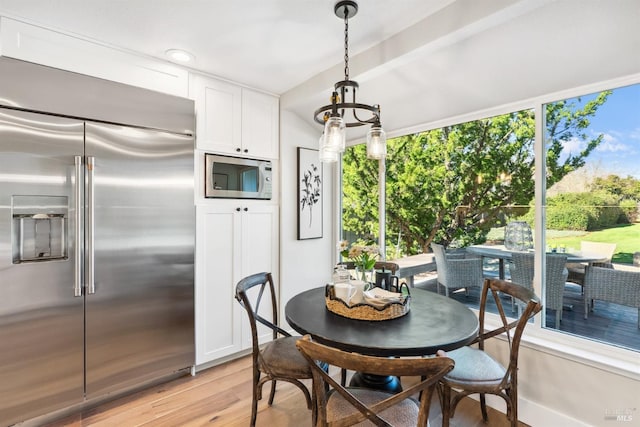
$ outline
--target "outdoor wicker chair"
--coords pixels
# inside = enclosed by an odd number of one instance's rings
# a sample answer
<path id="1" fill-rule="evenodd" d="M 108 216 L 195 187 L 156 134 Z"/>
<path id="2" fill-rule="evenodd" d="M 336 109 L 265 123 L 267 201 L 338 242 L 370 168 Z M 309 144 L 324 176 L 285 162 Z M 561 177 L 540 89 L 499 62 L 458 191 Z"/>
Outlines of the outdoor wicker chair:
<path id="1" fill-rule="evenodd" d="M 483 284 L 483 274 L 482 259 L 479 257 L 467 258 L 463 258 L 464 254 L 447 254 L 443 246 L 432 242 L 431 247 L 434 253 L 436 263 L 437 275 L 437 288 L 439 293 L 440 286 L 444 287 L 446 296 L 449 297 L 449 290 L 452 290 L 464 288 L 466 292 L 470 288 L 481 288 Z"/>
<path id="2" fill-rule="evenodd" d="M 563 254 L 546 254 L 545 305 L 545 309 L 550 309 L 555 311 L 555 328 L 559 330 L 562 317 L 563 307 L 564 288 L 567 277 L 566 262 L 567 256 Z M 514 252 L 512 256 L 513 264 L 511 270 L 511 281 L 533 291 L 534 264 L 534 254 L 525 252 Z M 522 304 L 517 304 L 520 311 Z"/>
<path id="3" fill-rule="evenodd" d="M 638 308 L 638 328 L 640 328 L 640 271 L 627 271 L 591 266 L 587 266 L 585 275 L 584 290 L 584 318 L 587 319 L 589 310 L 593 310 L 595 305 L 594 300 L 605 301 L 632 307 Z"/>
<path id="4" fill-rule="evenodd" d="M 593 254 L 601 254 L 604 260 L 590 263 L 588 265 L 607 268 L 613 268 L 611 261 L 616 248 L 616 243 L 610 243 L 594 242 L 586 241 L 581 241 L 581 246 L 580 250 L 582 253 Z M 586 264 L 578 263 L 571 263 L 567 265 L 568 273 L 567 281 L 584 286 Z"/>

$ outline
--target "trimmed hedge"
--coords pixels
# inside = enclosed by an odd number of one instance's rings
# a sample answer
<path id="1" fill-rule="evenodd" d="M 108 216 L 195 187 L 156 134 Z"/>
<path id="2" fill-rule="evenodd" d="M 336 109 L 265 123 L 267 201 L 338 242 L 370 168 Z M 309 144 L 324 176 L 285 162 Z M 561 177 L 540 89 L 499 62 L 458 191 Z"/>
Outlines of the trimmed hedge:
<path id="1" fill-rule="evenodd" d="M 548 229 L 563 230 L 591 231 L 612 226 L 618 223 L 621 218 L 626 218 L 615 195 L 603 192 L 585 192 L 583 193 L 565 193 L 547 198 L 546 225 Z M 534 212 L 532 208 L 523 218 L 532 225 Z"/>
<path id="2" fill-rule="evenodd" d="M 627 199 L 620 202 L 620 208 L 622 212 L 622 215 L 618 222 L 625 223 L 634 223 L 638 221 L 639 217 L 639 204 L 634 200 Z"/>
<path id="3" fill-rule="evenodd" d="M 596 215 L 593 208 L 586 208 L 582 206 L 574 205 L 559 205 L 557 206 L 548 206 L 546 213 L 546 225 L 547 229 L 560 230 L 569 230 L 584 231 L 588 230 L 591 219 Z"/>

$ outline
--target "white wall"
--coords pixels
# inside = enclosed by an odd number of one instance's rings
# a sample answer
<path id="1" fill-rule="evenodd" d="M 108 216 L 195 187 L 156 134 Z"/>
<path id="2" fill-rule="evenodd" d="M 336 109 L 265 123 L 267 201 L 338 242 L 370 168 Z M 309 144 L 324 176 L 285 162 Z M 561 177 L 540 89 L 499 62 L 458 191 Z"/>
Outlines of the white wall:
<path id="1" fill-rule="evenodd" d="M 532 426 L 556 426 L 560 427 L 581 426 L 598 426 L 617 425 L 619 424 L 604 419 L 607 412 L 619 410 L 631 410 L 633 420 L 620 425 L 639 426 L 640 420 L 640 381 L 624 375 L 606 370 L 567 356 L 560 355 L 536 345 L 523 343 L 520 349 L 518 387 L 520 400 L 519 419 Z M 494 340 L 487 349 L 497 359 L 506 364 L 506 342 L 498 343 Z M 505 410 L 505 403 L 500 398 L 488 400 L 489 404 L 501 411 Z M 640 355 L 637 361 L 640 367 Z"/>
<path id="2" fill-rule="evenodd" d="M 332 215 L 334 210 L 332 189 L 334 185 L 333 174 L 334 165 L 323 164 L 323 237 L 319 239 L 297 240 L 297 147 L 317 149 L 319 136 L 322 130 L 320 126 L 312 127 L 292 113 L 281 109 L 280 120 L 280 176 L 281 182 L 280 239 L 280 308 L 282 313 L 287 301 L 298 292 L 324 285 L 331 278 L 334 248 Z"/>

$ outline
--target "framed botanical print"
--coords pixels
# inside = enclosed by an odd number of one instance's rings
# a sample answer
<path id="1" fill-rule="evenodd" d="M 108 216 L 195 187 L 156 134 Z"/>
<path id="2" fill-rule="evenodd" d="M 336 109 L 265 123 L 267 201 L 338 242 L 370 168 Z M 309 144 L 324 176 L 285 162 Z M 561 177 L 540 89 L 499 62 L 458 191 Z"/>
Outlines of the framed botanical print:
<path id="1" fill-rule="evenodd" d="M 318 150 L 298 147 L 297 152 L 297 203 L 298 207 L 297 222 L 298 231 L 297 238 L 299 240 L 321 238 L 323 229 L 323 182 L 322 163 L 320 163 Z"/>

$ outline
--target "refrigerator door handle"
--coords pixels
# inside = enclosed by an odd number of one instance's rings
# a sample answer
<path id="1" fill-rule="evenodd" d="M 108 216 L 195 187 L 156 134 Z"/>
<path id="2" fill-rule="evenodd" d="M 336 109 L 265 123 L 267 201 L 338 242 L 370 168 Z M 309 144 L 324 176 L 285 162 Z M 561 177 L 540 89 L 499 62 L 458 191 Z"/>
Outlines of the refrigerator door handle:
<path id="1" fill-rule="evenodd" d="M 74 259 L 75 263 L 74 270 L 74 296 L 78 297 L 82 296 L 82 278 L 81 273 L 83 260 L 81 246 L 82 228 L 81 214 L 82 210 L 82 165 L 82 156 L 75 156 L 75 178 L 74 197 L 75 219 L 75 238 Z"/>
<path id="2" fill-rule="evenodd" d="M 87 280 L 88 294 L 95 294 L 94 262 L 95 258 L 94 253 L 94 204 L 94 179 L 95 157 L 91 156 L 87 156 L 87 163 L 88 178 L 87 187 L 87 257 Z"/>

